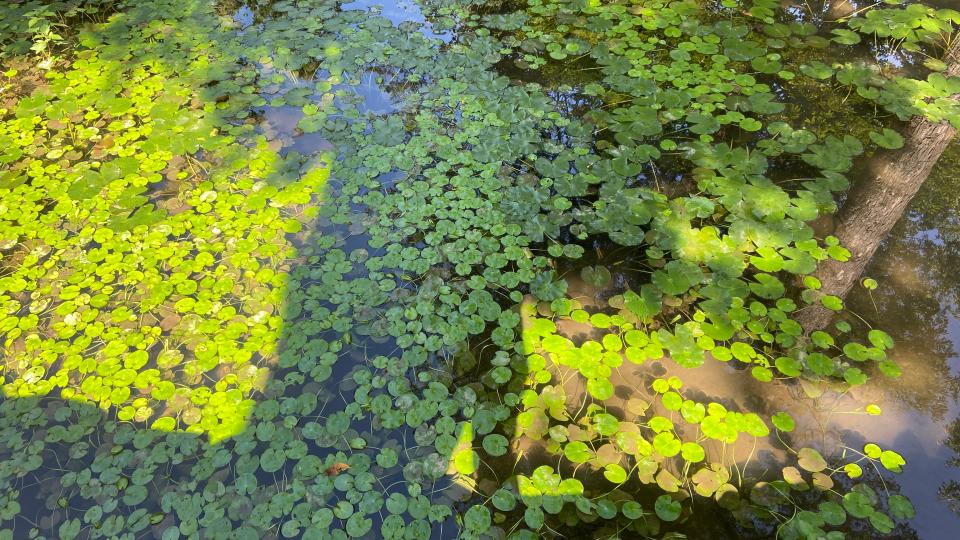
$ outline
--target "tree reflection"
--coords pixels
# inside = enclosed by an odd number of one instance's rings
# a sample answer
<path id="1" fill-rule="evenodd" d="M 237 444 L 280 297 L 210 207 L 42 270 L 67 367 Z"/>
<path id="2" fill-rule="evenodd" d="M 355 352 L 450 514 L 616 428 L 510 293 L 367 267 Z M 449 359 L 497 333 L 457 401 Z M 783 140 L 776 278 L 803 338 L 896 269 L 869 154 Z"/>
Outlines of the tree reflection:
<path id="1" fill-rule="evenodd" d="M 868 268 L 867 275 L 878 279 L 883 285 L 873 292 L 858 288 L 849 299 L 851 308 L 870 323 L 888 330 L 897 342 L 897 359 L 903 367 L 903 376 L 895 381 L 888 381 L 884 389 L 894 400 L 926 413 L 936 422 L 945 421 L 951 407 L 960 396 L 960 378 L 950 368 L 959 355 L 949 327 L 960 315 L 960 275 L 955 270 L 960 264 L 960 178 L 960 144 L 955 143 L 944 155 L 928 181 L 914 200 L 907 214 L 901 219 Z M 946 429 L 947 437 L 941 442 L 956 453 L 947 466 L 960 467 L 960 418 L 953 418 Z M 954 512 L 960 514 L 960 481 L 948 480 L 939 487 L 939 498 Z"/>

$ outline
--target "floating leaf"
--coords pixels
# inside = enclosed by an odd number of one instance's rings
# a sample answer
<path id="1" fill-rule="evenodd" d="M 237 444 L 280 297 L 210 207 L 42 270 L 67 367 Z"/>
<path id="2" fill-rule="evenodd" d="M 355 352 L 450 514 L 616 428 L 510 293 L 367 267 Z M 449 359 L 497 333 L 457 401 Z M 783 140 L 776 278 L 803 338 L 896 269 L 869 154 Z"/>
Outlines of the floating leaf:
<path id="1" fill-rule="evenodd" d="M 862 476 L 862 468 L 858 464 L 854 463 L 849 463 L 851 464 L 846 464 L 843 468 L 844 472 L 851 478 L 856 478 Z"/>
<path id="2" fill-rule="evenodd" d="M 495 492 L 491 499 L 495 508 L 502 511 L 507 512 L 513 510 L 516 505 L 516 499 L 512 492 L 502 488 Z"/>
<path id="3" fill-rule="evenodd" d="M 771 421 L 778 430 L 785 432 L 792 432 L 795 428 L 795 423 L 793 418 L 787 412 L 781 411 L 776 413 L 771 417 Z"/>
<path id="4" fill-rule="evenodd" d="M 902 520 L 909 520 L 915 518 L 915 508 L 908 498 L 899 494 L 892 494 L 888 499 L 888 504 L 892 515 L 895 519 Z"/>
<path id="5" fill-rule="evenodd" d="M 611 273 L 606 267 L 597 265 L 599 266 L 586 266 L 581 271 L 581 276 L 584 281 L 596 288 L 602 288 L 611 282 Z"/>
<path id="6" fill-rule="evenodd" d="M 602 401 L 608 399 L 613 396 L 614 391 L 613 386 L 608 379 L 589 379 L 587 383 L 587 391 L 593 398 Z"/>
<path id="7" fill-rule="evenodd" d="M 484 437 L 482 444 L 485 451 L 492 456 L 501 456 L 506 453 L 508 445 L 508 440 L 504 436 L 497 434 L 491 434 Z"/>
<path id="8" fill-rule="evenodd" d="M 638 502 L 630 500 L 623 503 L 621 507 L 621 512 L 627 519 L 634 520 L 640 519 L 644 514 L 642 507 Z"/>
<path id="9" fill-rule="evenodd" d="M 571 461 L 575 463 L 584 463 L 591 458 L 591 453 L 589 447 L 584 443 L 580 441 L 572 441 L 564 446 L 564 455 Z"/>
<path id="10" fill-rule="evenodd" d="M 801 448 L 798 452 L 798 463 L 804 470 L 812 472 L 819 472 L 828 467 L 826 462 L 817 450 L 810 448 Z"/>
<path id="11" fill-rule="evenodd" d="M 871 515 L 874 511 L 873 505 L 867 496 L 860 492 L 856 491 L 852 491 L 843 496 L 843 507 L 850 515 L 856 518 L 866 518 Z"/>
<path id="12" fill-rule="evenodd" d="M 870 139 L 876 144 L 882 148 L 889 149 L 898 149 L 903 147 L 905 141 L 901 135 L 895 131 L 885 127 L 881 133 L 871 132 L 869 134 Z"/>
<path id="13" fill-rule="evenodd" d="M 694 442 L 684 442 L 681 446 L 681 454 L 684 460 L 688 462 L 695 463 L 702 462 L 705 458 L 705 452 L 702 446 Z"/>
<path id="14" fill-rule="evenodd" d="M 681 441 L 675 438 L 672 433 L 666 432 L 662 432 L 655 436 L 653 442 L 654 449 L 661 455 L 665 457 L 671 457 L 676 455 L 682 451 L 682 445 Z"/>
<path id="15" fill-rule="evenodd" d="M 825 523 L 836 526 L 842 525 L 846 520 L 846 513 L 841 505 L 831 501 L 819 503 L 819 514 Z"/>
<path id="16" fill-rule="evenodd" d="M 616 484 L 620 484 L 626 481 L 627 477 L 627 472 L 623 467 L 617 464 L 608 464 L 604 469 L 603 476 L 609 481 Z"/>
<path id="17" fill-rule="evenodd" d="M 668 495 L 660 495 L 655 502 L 655 512 L 660 519 L 670 522 L 677 520 L 679 518 L 681 511 L 681 504 Z"/>
<path id="18" fill-rule="evenodd" d="M 869 514 L 868 518 L 872 526 L 882 534 L 888 534 L 892 532 L 896 524 L 887 515 L 877 511 L 872 512 L 874 513 Z"/>
<path id="19" fill-rule="evenodd" d="M 902 472 L 902 467 L 907 463 L 902 456 L 896 452 L 891 450 L 884 450 L 880 455 L 880 462 L 884 467 L 892 472 Z"/>
<path id="20" fill-rule="evenodd" d="M 466 475 L 472 475 L 477 469 L 480 461 L 477 453 L 471 449 L 467 449 L 459 452 L 454 455 L 453 463 L 456 470 L 459 474 Z"/>

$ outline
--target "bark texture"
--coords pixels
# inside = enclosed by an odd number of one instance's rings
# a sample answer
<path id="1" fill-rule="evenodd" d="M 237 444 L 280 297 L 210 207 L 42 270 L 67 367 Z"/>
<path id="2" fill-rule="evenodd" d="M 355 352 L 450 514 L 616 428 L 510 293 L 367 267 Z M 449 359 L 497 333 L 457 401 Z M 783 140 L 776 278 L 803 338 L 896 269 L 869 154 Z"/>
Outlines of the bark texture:
<path id="1" fill-rule="evenodd" d="M 906 144 L 900 149 L 878 151 L 867 164 L 865 174 L 853 187 L 836 217 L 834 234 L 852 254 L 847 262 L 828 260 L 819 265 L 815 275 L 822 283 L 821 293 L 843 298 L 857 282 L 882 241 L 901 217 L 944 151 L 955 137 L 957 131 L 947 123 L 934 123 L 922 117 L 914 117 L 903 135 Z M 825 328 L 832 320 L 834 313 L 819 305 L 812 305 L 797 313 L 797 319 L 807 333 Z M 955 38 L 944 59 L 948 65 L 947 76 L 960 76 L 960 38 Z"/>

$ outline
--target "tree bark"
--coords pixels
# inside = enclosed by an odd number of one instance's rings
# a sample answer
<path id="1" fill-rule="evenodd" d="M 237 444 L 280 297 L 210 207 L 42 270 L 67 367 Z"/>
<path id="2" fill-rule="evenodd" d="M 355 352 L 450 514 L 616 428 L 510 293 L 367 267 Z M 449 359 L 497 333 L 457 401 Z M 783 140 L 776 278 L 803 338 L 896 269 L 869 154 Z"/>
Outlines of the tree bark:
<path id="1" fill-rule="evenodd" d="M 913 118 L 904 134 L 905 145 L 900 149 L 878 151 L 866 165 L 866 173 L 851 189 L 844 204 L 837 214 L 834 234 L 851 253 L 849 260 L 842 263 L 831 259 L 821 262 L 814 275 L 821 281 L 821 293 L 843 298 L 857 282 L 879 246 L 902 215 L 940 157 L 956 135 L 956 130 L 946 122 L 936 123 L 919 116 Z M 798 312 L 797 319 L 807 333 L 825 328 L 835 314 L 817 303 Z M 960 75 L 960 37 L 955 37 L 944 58 L 949 67 L 945 73 L 949 77 Z"/>

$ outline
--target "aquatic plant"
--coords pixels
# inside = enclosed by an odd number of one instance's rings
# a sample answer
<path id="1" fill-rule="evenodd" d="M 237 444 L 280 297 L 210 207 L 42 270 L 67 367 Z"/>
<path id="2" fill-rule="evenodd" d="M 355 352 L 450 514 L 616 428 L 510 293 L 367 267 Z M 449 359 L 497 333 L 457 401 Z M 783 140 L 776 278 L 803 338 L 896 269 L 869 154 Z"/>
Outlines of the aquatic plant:
<path id="1" fill-rule="evenodd" d="M 832 211 L 857 155 L 903 143 L 894 125 L 871 113 L 852 128 L 805 120 L 792 101 L 812 88 L 826 96 L 853 91 L 855 106 L 879 106 L 903 118 L 921 114 L 959 124 L 955 80 L 935 73 L 915 79 L 869 67 L 860 36 L 897 41 L 906 53 L 931 52 L 959 20 L 955 11 L 912 7 L 874 10 L 828 30 L 793 20 L 770 1 L 530 1 L 523 11 L 491 12 L 471 2 L 422 2 L 431 32 L 327 0 L 280 0 L 263 7 L 248 25 L 201 0 L 117 2 L 109 19 L 90 23 L 69 37 L 71 46 L 34 81 L 7 70 L 0 117 L 0 295 L 5 399 L 0 404 L 0 536 L 133 537 L 150 528 L 160 537 L 429 538 L 431 534 L 533 538 L 583 526 L 608 535 L 679 533 L 696 497 L 711 499 L 745 524 L 753 517 L 787 537 L 840 537 L 845 523 L 864 519 L 881 534 L 914 515 L 908 499 L 855 479 L 899 472 L 906 463 L 896 451 L 872 445 L 834 455 L 822 448 L 792 448 L 780 439 L 796 422 L 788 410 L 763 416 L 685 395 L 681 376 L 634 384 L 625 411 L 612 408 L 620 367 L 670 363 L 685 369 L 728 361 L 769 386 L 797 384 L 811 397 L 864 384 L 875 373 L 897 377 L 890 336 L 876 328 L 859 336 L 846 321 L 806 337 L 794 316 L 809 303 L 843 311 L 842 299 L 818 294 L 817 263 L 850 255 L 833 237 L 818 238 L 807 222 Z M 788 459 L 776 478 L 746 478 L 736 455 L 722 451 L 740 439 L 778 439 Z M 629 250 L 633 280 L 625 284 L 589 253 L 607 242 Z M 531 73 L 572 66 L 594 74 L 578 88 L 534 83 Z M 567 267 L 597 289 L 618 288 L 602 305 L 590 307 L 571 296 Z M 527 439 L 543 443 L 546 461 L 522 471 L 516 456 Z M 0 25 L 0 43 L 21 54 L 27 30 Z M 581 324 L 596 336 L 575 342 L 561 324 Z M 270 119 L 281 113 L 297 124 L 278 137 Z M 565 99 L 590 110 L 572 115 L 560 107 Z M 585 390 L 576 400 L 566 387 L 576 380 Z"/>

